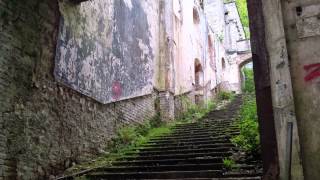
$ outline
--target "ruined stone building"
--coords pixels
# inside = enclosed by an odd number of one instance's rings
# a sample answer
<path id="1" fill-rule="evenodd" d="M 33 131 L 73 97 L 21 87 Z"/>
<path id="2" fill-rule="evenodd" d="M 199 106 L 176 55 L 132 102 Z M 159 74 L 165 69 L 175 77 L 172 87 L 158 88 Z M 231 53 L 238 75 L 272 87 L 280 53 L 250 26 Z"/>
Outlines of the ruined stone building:
<path id="1" fill-rule="evenodd" d="M 151 119 L 159 113 L 162 120 L 167 121 L 176 117 L 184 110 L 180 97 L 187 96 L 192 102 L 201 103 L 212 98 L 220 91 L 228 91 L 241 92 L 240 68 L 247 62 L 251 60 L 250 45 L 246 39 L 235 3 L 224 4 L 222 0 L 95 0 L 88 1 L 63 0 L 2 0 L 0 4 L 0 130 L 0 179 L 26 179 L 45 178 L 56 176 L 74 163 L 81 162 L 102 152 L 106 143 L 115 133 L 120 126 L 136 123 Z"/>

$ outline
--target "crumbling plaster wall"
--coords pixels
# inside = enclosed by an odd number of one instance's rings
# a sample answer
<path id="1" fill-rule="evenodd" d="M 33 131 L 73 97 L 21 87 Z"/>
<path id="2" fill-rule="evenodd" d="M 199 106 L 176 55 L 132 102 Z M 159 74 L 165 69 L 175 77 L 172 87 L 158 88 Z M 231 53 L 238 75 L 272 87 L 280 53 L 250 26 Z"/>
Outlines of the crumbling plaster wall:
<path id="1" fill-rule="evenodd" d="M 0 3 L 0 23 L 1 33 L 0 40 L 2 45 L 0 49 L 0 99 L 0 123 L 1 127 L 0 136 L 0 179 L 48 179 L 60 174 L 66 168 L 70 167 L 73 163 L 77 163 L 104 152 L 105 144 L 114 135 L 117 128 L 126 124 L 138 123 L 146 119 L 150 119 L 156 115 L 155 105 L 157 93 L 149 93 L 143 96 L 104 105 L 61 84 L 55 80 L 53 73 L 60 20 L 59 2 L 50 0 L 6 0 Z M 158 4 L 154 1 L 141 1 L 141 11 L 148 11 L 151 16 L 157 16 Z M 155 44 L 156 36 L 149 44 Z M 150 66 L 153 64 L 155 60 L 150 60 Z M 130 7 L 121 0 L 126 8 Z M 155 48 L 151 51 L 156 56 Z M 149 78 L 153 78 L 152 73 Z M 114 1 L 105 1 L 112 3 Z"/>
<path id="2" fill-rule="evenodd" d="M 55 76 L 58 81 L 105 104 L 108 103 L 130 98 L 150 94 L 153 90 L 153 79 L 154 64 L 155 60 L 158 55 L 159 44 L 158 39 L 158 2 L 148 1 L 129 0 L 123 1 L 105 0 L 96 0 L 82 3 L 76 6 L 67 2 L 60 2 L 60 9 L 62 13 L 56 57 Z"/>

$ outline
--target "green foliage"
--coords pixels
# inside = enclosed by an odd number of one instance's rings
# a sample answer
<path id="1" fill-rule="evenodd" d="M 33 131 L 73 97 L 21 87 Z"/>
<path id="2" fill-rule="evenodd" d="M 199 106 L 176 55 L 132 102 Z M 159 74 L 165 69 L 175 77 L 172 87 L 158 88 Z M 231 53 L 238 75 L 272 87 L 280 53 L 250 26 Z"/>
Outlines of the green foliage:
<path id="1" fill-rule="evenodd" d="M 249 68 L 244 67 L 243 70 L 243 72 L 245 76 L 245 83 L 243 89 L 244 92 L 249 93 L 254 93 L 255 91 L 254 76 L 253 70 Z"/>
<path id="2" fill-rule="evenodd" d="M 235 94 L 230 92 L 221 91 L 218 95 L 218 99 L 221 100 L 232 100 L 235 96 Z"/>
<path id="3" fill-rule="evenodd" d="M 236 0 L 236 4 L 239 12 L 241 21 L 243 25 L 246 37 L 249 38 L 250 34 L 249 27 L 249 21 L 247 5 L 247 0 Z"/>
<path id="4" fill-rule="evenodd" d="M 260 152 L 260 140 L 258 126 L 258 119 L 257 115 L 256 104 L 254 96 L 250 95 L 245 96 L 245 101 L 241 109 L 240 114 L 240 120 L 236 122 L 240 129 L 240 134 L 236 136 L 231 139 L 232 143 L 239 147 L 245 151 L 256 154 Z"/>
<path id="5" fill-rule="evenodd" d="M 236 166 L 236 164 L 234 160 L 230 158 L 225 158 L 224 157 L 223 162 L 224 167 L 230 170 L 235 168 Z"/>
<path id="6" fill-rule="evenodd" d="M 180 118 L 180 121 L 185 122 L 190 122 L 195 121 L 202 118 L 203 117 L 209 112 L 215 108 L 216 108 L 216 104 L 214 101 L 210 100 L 206 101 L 203 105 L 197 105 L 191 102 L 190 99 L 184 96 L 180 98 L 181 99 L 183 106 L 187 109 Z"/>
<path id="7" fill-rule="evenodd" d="M 247 0 L 224 0 L 224 3 L 236 2 L 237 7 L 240 17 L 240 19 L 243 25 L 246 37 L 246 38 L 250 38 L 249 21 L 247 5 Z"/>

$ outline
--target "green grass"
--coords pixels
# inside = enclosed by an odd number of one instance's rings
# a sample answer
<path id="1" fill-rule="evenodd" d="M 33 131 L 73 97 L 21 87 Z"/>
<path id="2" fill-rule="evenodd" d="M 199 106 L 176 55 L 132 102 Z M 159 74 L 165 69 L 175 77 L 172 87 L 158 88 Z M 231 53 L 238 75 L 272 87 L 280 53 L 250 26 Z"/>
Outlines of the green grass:
<path id="1" fill-rule="evenodd" d="M 240 134 L 236 136 L 234 136 L 231 140 L 231 142 L 245 151 L 254 154 L 259 154 L 260 150 L 260 139 L 258 121 L 255 97 L 255 96 L 251 94 L 245 96 L 244 103 L 241 109 L 240 114 L 240 118 L 236 123 L 237 127 L 238 125 L 240 129 Z"/>

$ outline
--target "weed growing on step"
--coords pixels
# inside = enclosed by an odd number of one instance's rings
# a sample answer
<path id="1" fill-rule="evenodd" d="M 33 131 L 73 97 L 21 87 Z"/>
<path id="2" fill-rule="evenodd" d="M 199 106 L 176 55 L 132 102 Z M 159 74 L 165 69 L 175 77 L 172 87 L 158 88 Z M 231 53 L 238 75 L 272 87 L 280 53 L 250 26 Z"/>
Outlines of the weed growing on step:
<path id="1" fill-rule="evenodd" d="M 254 95 L 246 95 L 244 98 L 244 103 L 240 111 L 240 118 L 237 122 L 236 120 L 236 125 L 239 126 L 240 130 L 240 134 L 236 136 L 234 136 L 231 140 L 231 142 L 245 151 L 254 154 L 258 154 L 260 151 L 260 140 L 258 126 L 258 119 L 257 115 L 256 104 Z"/>
<path id="2" fill-rule="evenodd" d="M 181 99 L 183 106 L 186 110 L 181 116 L 178 120 L 178 121 L 185 122 L 193 122 L 198 120 L 202 118 L 208 113 L 217 107 L 216 102 L 212 101 L 214 100 L 209 100 L 205 102 L 201 105 L 198 105 L 192 102 L 191 101 L 190 99 L 185 96 L 184 95 Z"/>
<path id="3" fill-rule="evenodd" d="M 235 168 L 236 168 L 236 164 L 234 160 L 230 158 L 225 158 L 223 159 L 223 163 L 224 167 L 228 170 L 231 170 Z"/>

